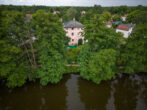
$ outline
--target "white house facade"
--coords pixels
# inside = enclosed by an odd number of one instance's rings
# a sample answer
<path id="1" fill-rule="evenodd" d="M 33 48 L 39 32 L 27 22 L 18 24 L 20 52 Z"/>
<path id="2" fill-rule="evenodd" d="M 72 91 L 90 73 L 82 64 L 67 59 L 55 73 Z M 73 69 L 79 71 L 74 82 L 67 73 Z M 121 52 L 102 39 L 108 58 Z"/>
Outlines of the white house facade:
<path id="1" fill-rule="evenodd" d="M 128 15 L 126 15 L 128 14 L 124 15 L 120 18 L 122 18 L 122 21 L 126 21 L 126 19 Z"/>
<path id="2" fill-rule="evenodd" d="M 134 26 L 131 24 L 122 24 L 118 26 L 116 30 L 116 32 L 120 32 L 123 33 L 123 37 L 126 38 L 130 37 L 129 36 L 132 32 Z"/>
<path id="3" fill-rule="evenodd" d="M 112 22 L 106 22 L 106 27 L 111 28 L 112 26 Z"/>

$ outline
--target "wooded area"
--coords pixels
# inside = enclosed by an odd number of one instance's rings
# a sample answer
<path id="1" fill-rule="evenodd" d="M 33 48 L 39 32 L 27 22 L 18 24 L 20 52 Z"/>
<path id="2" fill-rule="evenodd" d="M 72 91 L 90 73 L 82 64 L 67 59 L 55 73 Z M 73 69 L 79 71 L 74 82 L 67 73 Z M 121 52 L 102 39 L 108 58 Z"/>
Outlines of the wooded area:
<path id="1" fill-rule="evenodd" d="M 7 87 L 19 87 L 25 84 L 27 80 L 31 81 L 35 81 L 36 79 L 40 79 L 40 83 L 45 86 L 49 83 L 57 83 L 61 80 L 63 75 L 68 71 L 66 65 L 70 63 L 78 63 L 79 65 L 77 70 L 84 79 L 91 80 L 98 84 L 103 80 L 107 80 L 112 78 L 116 74 L 119 72 L 132 74 L 142 72 L 147 72 L 147 7 L 142 6 L 132 7 L 123 6 L 117 7 L 103 7 L 96 5 L 93 7 L 57 7 L 35 6 L 0 6 L 0 79 L 7 79 Z M 67 50 L 66 47 L 68 40 L 66 37 L 60 18 L 62 18 L 63 22 L 70 20 L 74 18 L 84 24 L 84 31 L 83 35 L 88 42 L 74 49 Z M 134 23 L 135 27 L 132 33 L 129 38 L 125 39 L 121 33 L 116 33 L 114 28 L 107 28 L 104 22 L 109 21 L 113 15 L 117 15 L 112 19 L 115 21 L 121 20 L 120 16 L 125 14 L 129 14 L 128 15 L 126 23 Z M 25 14 L 32 14 L 30 21 L 26 18 Z M 53 11 L 58 11 L 61 12 L 57 14 L 53 14 Z M 86 14 L 81 14 L 82 10 L 86 11 Z M 124 68 L 119 69 L 118 66 L 122 66 Z"/>

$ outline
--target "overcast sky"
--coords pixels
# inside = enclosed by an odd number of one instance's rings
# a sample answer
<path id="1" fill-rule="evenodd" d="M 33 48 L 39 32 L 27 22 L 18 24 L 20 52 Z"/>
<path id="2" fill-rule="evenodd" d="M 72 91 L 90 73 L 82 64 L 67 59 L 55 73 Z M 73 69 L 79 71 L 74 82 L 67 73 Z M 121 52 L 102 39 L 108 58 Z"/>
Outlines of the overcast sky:
<path id="1" fill-rule="evenodd" d="M 10 4 L 15 5 L 39 5 L 54 6 L 93 6 L 95 4 L 105 6 L 113 6 L 126 5 L 130 6 L 143 5 L 147 6 L 147 0 L 0 0 L 0 4 L 6 4 L 6 5 Z"/>

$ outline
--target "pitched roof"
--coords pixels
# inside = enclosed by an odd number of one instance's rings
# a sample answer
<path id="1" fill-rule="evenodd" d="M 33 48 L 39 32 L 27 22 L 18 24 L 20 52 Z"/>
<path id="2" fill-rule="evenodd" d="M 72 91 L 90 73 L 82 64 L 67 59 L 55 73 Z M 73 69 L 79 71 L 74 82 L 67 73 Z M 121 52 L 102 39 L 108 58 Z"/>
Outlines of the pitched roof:
<path id="1" fill-rule="evenodd" d="M 120 24 L 122 24 L 122 21 L 114 21 L 113 23 L 117 25 Z"/>
<path id="2" fill-rule="evenodd" d="M 26 14 L 26 18 L 29 19 L 31 18 L 32 14 Z"/>
<path id="3" fill-rule="evenodd" d="M 122 24 L 118 26 L 117 29 L 128 31 L 130 31 L 128 30 L 134 26 L 131 24 Z"/>
<path id="4" fill-rule="evenodd" d="M 127 14 L 126 14 L 121 17 L 127 17 L 129 15 Z"/>
<path id="5" fill-rule="evenodd" d="M 106 25 L 112 25 L 112 22 L 106 22 Z"/>
<path id="6" fill-rule="evenodd" d="M 73 28 L 77 27 L 78 28 L 82 28 L 83 26 L 84 25 L 74 20 L 70 20 L 70 21 L 63 23 L 63 27 L 66 28 Z"/>

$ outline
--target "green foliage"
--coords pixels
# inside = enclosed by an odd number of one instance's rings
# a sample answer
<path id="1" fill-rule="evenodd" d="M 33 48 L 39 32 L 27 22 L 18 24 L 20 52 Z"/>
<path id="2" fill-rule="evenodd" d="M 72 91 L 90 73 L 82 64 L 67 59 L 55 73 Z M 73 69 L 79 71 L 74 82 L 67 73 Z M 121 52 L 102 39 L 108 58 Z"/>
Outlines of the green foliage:
<path id="1" fill-rule="evenodd" d="M 93 17 L 94 13 L 91 11 L 93 10 L 88 10 L 90 11 L 86 12 L 86 14 L 81 15 L 80 20 L 81 23 L 86 24 L 84 23 L 88 21 Z"/>
<path id="2" fill-rule="evenodd" d="M 121 71 L 128 73 L 143 72 L 147 72 L 147 32 L 147 11 L 147 7 L 143 6 L 131 7 L 124 6 L 116 7 L 103 7 L 96 5 L 93 7 L 62 7 L 28 6 L 8 6 L 0 6 L 0 72 L 0 77 L 7 79 L 7 87 L 20 87 L 25 83 L 27 79 L 31 80 L 35 80 L 35 78 L 40 78 L 40 82 L 42 85 L 46 85 L 49 83 L 56 83 L 60 81 L 64 72 L 80 72 L 81 76 L 87 80 L 91 80 L 96 83 L 100 83 L 101 80 L 107 80 L 112 78 L 116 72 L 115 71 L 118 60 L 119 59 L 119 65 L 124 67 Z M 59 18 L 63 18 L 63 21 L 72 20 L 74 18 L 79 19 L 80 17 L 80 22 L 84 24 L 84 36 L 89 42 L 75 49 L 66 50 L 65 46 L 69 40 L 65 35 L 61 22 L 59 22 Z M 126 44 L 124 44 L 124 40 L 120 33 L 115 33 L 115 29 L 107 29 L 103 21 L 109 21 L 111 17 L 110 13 L 119 15 L 112 18 L 115 21 L 120 20 L 120 15 L 126 14 L 128 13 L 127 21 L 131 23 L 135 23 L 136 27 L 133 32 L 129 38 L 125 40 Z M 70 67 L 67 69 L 66 65 L 66 61 L 69 63 L 79 63 L 79 70 L 78 67 Z M 26 13 L 34 13 L 32 17 L 31 22 L 27 22 L 25 16 Z M 52 14 L 54 9 L 60 11 L 60 14 L 54 15 Z M 34 35 L 37 39 L 33 44 L 32 38 Z M 85 10 L 87 14 L 81 15 L 81 11 Z M 121 50 L 120 58 L 117 58 L 119 54 L 119 50 Z M 78 43 L 81 44 L 81 41 Z"/>
<path id="3" fill-rule="evenodd" d="M 18 87 L 22 86 L 25 82 L 27 78 L 27 74 L 26 73 L 28 69 L 26 66 L 28 64 L 24 61 L 22 61 L 21 54 L 20 56 L 21 51 L 19 47 L 13 46 L 11 46 L 7 45 L 5 41 L 0 40 L 0 76 L 4 77 L 2 78 L 7 78 L 7 86 L 10 87 L 15 87 L 19 86 Z"/>
<path id="4" fill-rule="evenodd" d="M 69 8 L 66 12 L 63 17 L 64 21 L 73 20 L 71 19 L 76 18 L 77 12 L 76 8 Z"/>
<path id="5" fill-rule="evenodd" d="M 65 40 L 65 45 L 69 45 L 68 44 L 70 40 L 70 37 L 67 37 L 66 35 Z"/>
<path id="6" fill-rule="evenodd" d="M 88 69 L 89 63 L 88 65 L 90 57 L 92 53 L 90 49 L 89 43 L 88 45 L 87 43 L 83 45 L 82 46 L 80 53 L 78 57 L 78 59 L 79 63 L 78 61 L 79 67 L 80 75 L 84 78 L 88 80 L 89 80 L 89 76 L 90 72 L 89 74 L 89 67 Z"/>
<path id="7" fill-rule="evenodd" d="M 121 21 L 121 16 L 120 15 L 116 15 L 112 18 L 113 20 L 114 21 Z"/>
<path id="8" fill-rule="evenodd" d="M 77 63 L 79 53 L 80 53 L 81 46 L 76 47 L 78 48 L 72 48 L 68 50 L 67 51 L 67 60 L 68 64 Z"/>
<path id="9" fill-rule="evenodd" d="M 78 42 L 78 46 L 83 44 L 83 40 L 81 39 L 79 39 Z"/>
<path id="10" fill-rule="evenodd" d="M 74 73 L 78 73 L 79 71 L 77 66 L 70 66 L 66 67 L 66 69 L 65 74 L 70 73 L 68 74 Z"/>
<path id="11" fill-rule="evenodd" d="M 88 79 L 90 79 L 94 82 L 98 84 L 99 84 L 101 80 L 108 80 L 112 78 L 115 74 L 115 71 L 114 71 L 116 67 L 116 51 L 112 49 L 105 49 L 101 50 L 98 52 L 92 54 L 89 60 L 88 69 L 89 75 L 88 73 L 88 77 L 87 75 Z"/>
<path id="12" fill-rule="evenodd" d="M 147 11 L 142 11 L 136 10 L 132 12 L 128 15 L 127 20 L 129 22 L 137 24 L 142 23 L 147 23 Z"/>
<path id="13" fill-rule="evenodd" d="M 38 71 L 38 75 L 40 79 L 40 83 L 43 85 L 47 85 L 49 82 L 52 83 L 56 83 L 60 81 L 65 70 L 65 33 L 62 27 L 62 25 L 59 21 L 58 17 L 57 16 L 50 13 L 46 13 L 46 12 L 42 10 L 38 10 L 34 15 L 33 13 L 32 21 L 32 25 L 35 31 L 35 34 L 38 40 L 38 42 L 36 42 L 36 47 L 39 54 L 38 59 L 39 59 L 39 63 L 41 66 Z"/>
<path id="14" fill-rule="evenodd" d="M 102 80 L 106 80 L 111 79 L 114 75 L 116 71 L 117 62 L 116 61 L 118 60 L 116 60 L 118 56 L 119 50 L 118 51 L 121 42 L 122 36 L 120 33 L 116 33 L 115 30 L 107 28 L 106 27 L 99 15 L 95 15 L 89 22 L 90 23 L 85 24 L 85 28 L 84 29 L 85 33 L 84 35 L 87 40 L 88 38 L 88 43 L 82 45 L 82 48 L 80 52 L 79 59 L 79 67 L 80 75 L 84 78 L 88 80 L 92 80 L 94 82 L 98 84 Z"/>
<path id="15" fill-rule="evenodd" d="M 124 69 L 123 69 L 125 73 L 131 73 L 146 72 L 147 70 L 147 48 L 146 50 L 147 46 L 147 24 L 140 24 L 138 25 L 137 25 L 133 32 L 133 34 L 127 39 L 126 44 L 121 46 L 121 62 L 124 67 Z"/>
<path id="16" fill-rule="evenodd" d="M 103 21 L 110 21 L 111 17 L 111 13 L 107 11 L 105 11 L 104 13 L 103 11 L 102 17 Z"/>
<path id="17" fill-rule="evenodd" d="M 1 23 L 0 28 L 1 32 L 0 41 L 0 76 L 7 79 L 7 86 L 10 87 L 18 87 L 22 86 L 25 82 L 27 78 L 28 72 L 29 74 L 29 68 L 30 70 L 28 63 L 27 58 L 24 53 L 22 48 L 18 45 L 22 42 L 20 42 L 20 38 L 24 37 L 24 33 L 25 33 L 23 29 L 24 29 L 23 25 L 24 21 L 24 17 L 22 13 L 13 11 L 13 14 L 8 12 L 9 11 L 6 11 L 2 13 Z"/>
<path id="18" fill-rule="evenodd" d="M 106 28 L 105 24 L 103 22 L 99 16 L 100 15 L 95 15 L 95 17 L 90 20 L 89 23 L 85 24 L 85 25 L 84 29 L 85 33 L 84 35 L 87 40 L 88 40 L 88 44 L 90 45 L 92 50 L 94 51 L 98 51 L 100 49 L 114 48 L 115 49 L 117 48 L 119 43 L 120 43 L 120 38 L 121 40 L 122 36 L 120 33 L 116 33 L 114 29 L 112 29 Z"/>

